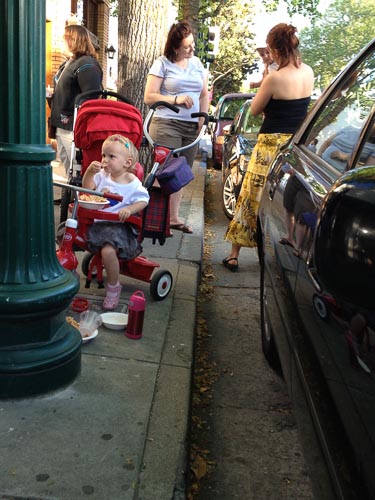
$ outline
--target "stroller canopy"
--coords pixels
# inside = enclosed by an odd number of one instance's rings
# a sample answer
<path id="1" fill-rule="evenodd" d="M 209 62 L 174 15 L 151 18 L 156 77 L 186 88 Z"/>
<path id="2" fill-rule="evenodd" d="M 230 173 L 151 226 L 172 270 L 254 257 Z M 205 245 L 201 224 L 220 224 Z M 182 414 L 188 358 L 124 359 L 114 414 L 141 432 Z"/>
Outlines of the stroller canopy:
<path id="1" fill-rule="evenodd" d="M 74 138 L 76 146 L 83 149 L 90 149 L 95 143 L 99 141 L 103 142 L 109 135 L 116 134 L 120 134 L 129 138 L 135 145 L 139 149 L 141 142 L 143 133 L 142 124 L 142 117 L 138 109 L 131 105 L 120 101 L 97 99 L 84 102 L 80 108 L 78 113 L 74 130 Z"/>
<path id="2" fill-rule="evenodd" d="M 101 156 L 101 147 L 104 140 L 109 136 L 115 134 L 120 134 L 130 139 L 139 150 L 143 135 L 143 126 L 142 117 L 140 111 L 132 105 L 121 101 L 98 99 L 92 99 L 84 102 L 79 108 L 74 129 L 74 140 L 76 147 L 80 148 L 82 152 L 82 163 L 83 173 L 91 161 L 100 160 Z"/>

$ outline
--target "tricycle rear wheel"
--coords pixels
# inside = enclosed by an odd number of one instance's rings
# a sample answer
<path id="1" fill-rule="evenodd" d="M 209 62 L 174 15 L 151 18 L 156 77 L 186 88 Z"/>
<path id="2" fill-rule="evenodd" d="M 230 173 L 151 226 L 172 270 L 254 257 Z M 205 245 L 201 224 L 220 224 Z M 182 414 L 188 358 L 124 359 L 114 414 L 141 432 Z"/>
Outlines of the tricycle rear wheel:
<path id="1" fill-rule="evenodd" d="M 81 267 L 83 274 L 87 277 L 89 273 L 90 264 L 92 259 L 94 256 L 94 254 L 88 253 L 83 257 Z M 92 274 L 92 278 L 96 279 L 97 274 L 98 273 L 94 272 Z"/>
<path id="2" fill-rule="evenodd" d="M 169 271 L 163 270 L 158 270 L 154 275 L 151 280 L 150 285 L 150 294 L 154 300 L 159 301 L 165 299 L 168 295 L 172 287 L 173 283 L 173 279 L 172 275 Z"/>

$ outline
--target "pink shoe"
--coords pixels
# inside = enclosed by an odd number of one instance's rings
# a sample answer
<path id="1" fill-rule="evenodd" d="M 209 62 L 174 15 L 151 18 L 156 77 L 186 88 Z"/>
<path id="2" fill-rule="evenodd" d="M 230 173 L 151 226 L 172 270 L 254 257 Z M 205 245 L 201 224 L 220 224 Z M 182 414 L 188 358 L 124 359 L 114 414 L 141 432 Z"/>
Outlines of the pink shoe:
<path id="1" fill-rule="evenodd" d="M 106 296 L 103 302 L 103 309 L 107 310 L 111 310 L 116 309 L 119 303 L 122 288 L 123 287 L 119 284 L 114 286 L 108 285 L 107 284 L 106 291 Z"/>

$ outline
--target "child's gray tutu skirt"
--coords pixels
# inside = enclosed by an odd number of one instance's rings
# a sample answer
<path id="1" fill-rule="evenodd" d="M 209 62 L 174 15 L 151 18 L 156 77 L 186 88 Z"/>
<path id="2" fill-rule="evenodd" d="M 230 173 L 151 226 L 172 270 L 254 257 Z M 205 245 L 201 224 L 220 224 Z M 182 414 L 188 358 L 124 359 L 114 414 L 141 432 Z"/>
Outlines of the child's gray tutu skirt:
<path id="1" fill-rule="evenodd" d="M 98 253 L 105 244 L 109 244 L 117 250 L 118 256 L 126 260 L 131 260 L 133 259 L 142 253 L 142 247 L 139 242 L 139 233 L 136 227 L 131 224 L 124 222 L 115 222 L 99 221 L 101 222 L 96 222 L 87 230 L 87 244 L 90 252 L 94 253 Z"/>

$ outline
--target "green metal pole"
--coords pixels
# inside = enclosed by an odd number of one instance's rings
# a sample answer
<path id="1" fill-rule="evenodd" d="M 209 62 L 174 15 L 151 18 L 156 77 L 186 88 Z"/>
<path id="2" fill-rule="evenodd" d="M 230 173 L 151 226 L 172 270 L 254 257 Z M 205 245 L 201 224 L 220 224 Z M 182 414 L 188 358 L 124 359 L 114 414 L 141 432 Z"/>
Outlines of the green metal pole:
<path id="1" fill-rule="evenodd" d="M 66 322 L 66 310 L 79 287 L 78 281 L 72 274 L 61 267 L 55 254 L 53 191 L 51 161 L 54 157 L 54 151 L 45 141 L 45 0 L 2 0 L 0 7 L 0 56 L 2 63 L 2 75 L 0 79 L 0 94 L 3 102 L 0 117 L 0 397 L 16 397 L 33 395 L 56 389 L 71 382 L 79 372 L 81 363 L 81 338 L 79 332 Z"/>

